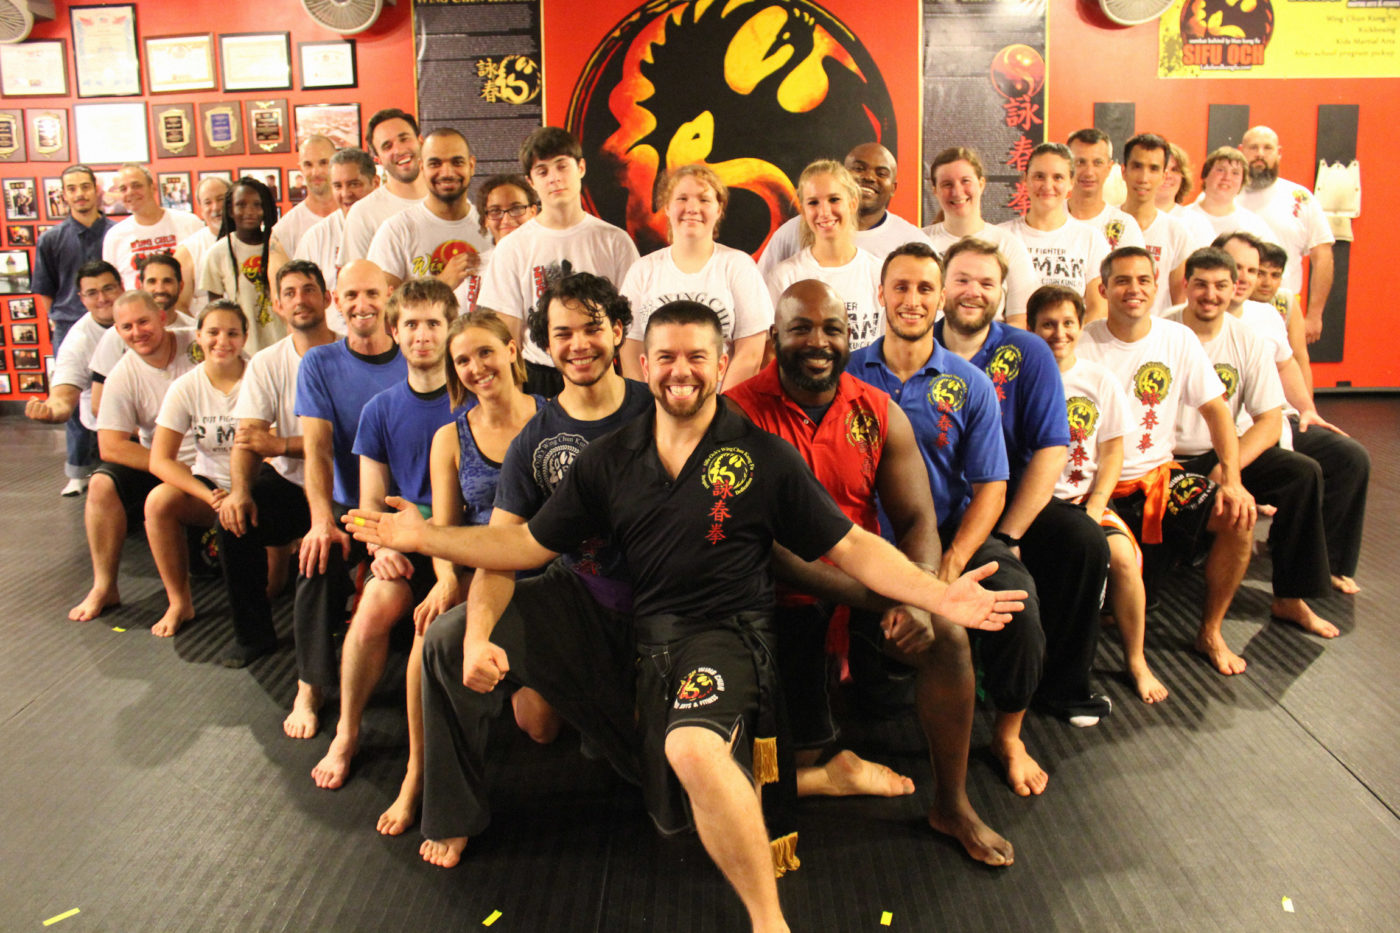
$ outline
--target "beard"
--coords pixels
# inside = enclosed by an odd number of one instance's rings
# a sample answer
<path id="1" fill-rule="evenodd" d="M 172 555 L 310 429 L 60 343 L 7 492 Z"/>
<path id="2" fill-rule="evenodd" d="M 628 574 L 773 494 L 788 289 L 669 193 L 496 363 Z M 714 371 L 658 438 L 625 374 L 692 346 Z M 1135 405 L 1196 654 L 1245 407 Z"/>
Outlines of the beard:
<path id="1" fill-rule="evenodd" d="M 806 392 L 823 393 L 834 389 L 846 367 L 849 355 L 839 355 L 833 350 L 811 350 L 788 354 L 779 353 L 778 362 L 781 370 L 793 383 L 799 389 Z M 808 359 L 818 359 L 830 361 L 832 365 L 832 371 L 825 377 L 813 377 L 801 364 Z"/>
<path id="2" fill-rule="evenodd" d="M 677 402 L 670 399 L 666 392 L 666 384 L 652 390 L 653 396 L 667 414 L 676 418 L 690 418 L 697 414 L 707 402 L 715 393 L 715 387 L 697 386 L 695 394 L 687 402 Z"/>
<path id="3" fill-rule="evenodd" d="M 1270 167 L 1265 166 L 1257 167 L 1252 162 L 1248 168 L 1249 176 L 1247 186 L 1249 190 L 1254 191 L 1269 187 L 1278 179 L 1278 170 L 1277 165 Z"/>
<path id="4" fill-rule="evenodd" d="M 976 319 L 968 321 L 959 313 L 957 308 L 951 308 L 945 307 L 944 312 L 945 327 L 950 328 L 962 336 L 970 336 L 978 333 L 987 327 L 995 316 L 997 308 L 994 304 L 988 303 Z"/>

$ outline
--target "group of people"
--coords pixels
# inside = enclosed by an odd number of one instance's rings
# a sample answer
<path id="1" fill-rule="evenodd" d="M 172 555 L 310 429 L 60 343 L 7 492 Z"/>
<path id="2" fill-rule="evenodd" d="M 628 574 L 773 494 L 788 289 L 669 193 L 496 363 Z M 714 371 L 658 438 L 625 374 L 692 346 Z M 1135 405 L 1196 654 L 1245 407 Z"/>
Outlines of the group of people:
<path id="1" fill-rule="evenodd" d="M 185 530 L 213 527 L 233 623 L 224 665 L 240 668 L 278 648 L 272 602 L 291 585 L 298 692 L 283 729 L 294 740 L 316 737 L 328 697 L 340 703 L 333 739 L 311 778 L 328 790 L 350 779 L 364 710 L 388 663 L 394 627 L 413 625 L 406 680 L 409 750 L 404 781 L 377 828 L 393 836 L 421 821 L 424 860 L 451 867 L 490 820 L 486 735 L 505 704 L 533 741 L 551 742 L 565 725 L 641 791 L 661 833 L 694 829 L 760 929 L 785 929 L 774 877 L 797 864 L 791 807 L 795 796 L 914 793 L 910 778 L 841 748 L 828 694 L 841 657 L 866 710 L 916 709 L 935 780 L 927 821 L 985 865 L 1011 865 L 1014 846 L 980 818 L 965 790 L 978 672 L 995 714 L 992 749 L 1017 795 L 1042 794 L 1049 779 L 1020 736 L 1031 707 L 1087 728 L 1112 712 L 1090 676 L 1102 616 L 1112 616 L 1140 700 L 1168 698 L 1143 649 L 1149 599 L 1185 567 L 1203 560 L 1206 592 L 1195 647 L 1221 675 L 1246 669 L 1220 628 L 1250 558 L 1258 514 L 1272 514 L 1273 614 L 1323 638 L 1339 633 L 1306 602 L 1333 589 L 1354 593 L 1369 466 L 1365 450 L 1316 413 L 1307 356 L 1330 284 L 1326 231 L 1309 196 L 1277 178 L 1279 140 L 1263 126 L 1205 160 L 1202 199 L 1191 204 L 1186 153 L 1150 132 L 1133 137 L 1118 158 L 1129 194 L 1120 209 L 1102 197 L 1116 154 L 1096 129 L 1036 147 L 1026 169 L 1027 215 L 997 226 L 981 218 L 985 178 L 978 154 L 960 146 L 936 154 L 929 170 L 939 221 L 922 230 L 888 210 L 899 179 L 894 157 L 876 142 L 807 166 L 795 185 L 797 216 L 773 232 L 760 261 L 715 240 L 731 192 L 709 165 L 674 166 L 657 192 L 670 244 L 642 258 L 627 233 L 583 211 L 581 145 L 560 127 L 539 128 L 520 147 L 521 170 L 476 184 L 469 140 L 452 128 L 421 135 L 413 115 L 391 108 L 371 117 L 363 151 L 312 136 L 298 151 L 308 196 L 282 218 L 261 182 L 205 180 L 195 192 L 204 220 L 160 208 L 145 166 L 124 166 L 121 189 L 133 216 L 107 228 L 86 166 L 62 174 L 70 218 L 40 241 L 36 288 L 50 298 L 58 357 L 50 398 L 28 403 L 29 418 L 68 425 L 70 485 L 83 492 L 94 581 L 69 618 L 91 620 L 119 603 L 118 568 L 126 532 L 141 519 L 169 600 L 152 633 L 170 637 L 195 616 Z M 1312 288 L 1299 299 L 1304 256 Z"/>

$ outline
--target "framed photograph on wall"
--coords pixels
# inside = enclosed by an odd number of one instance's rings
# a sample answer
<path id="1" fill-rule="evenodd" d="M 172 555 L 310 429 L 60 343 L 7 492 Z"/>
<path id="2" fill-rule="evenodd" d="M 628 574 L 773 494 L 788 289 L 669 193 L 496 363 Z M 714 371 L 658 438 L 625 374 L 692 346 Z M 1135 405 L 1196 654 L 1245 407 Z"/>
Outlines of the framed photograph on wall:
<path id="1" fill-rule="evenodd" d="M 18 110 L 0 110 L 0 162 L 22 162 L 27 161 L 25 142 L 25 131 L 22 118 L 22 112 Z"/>
<path id="2" fill-rule="evenodd" d="M 287 153 L 291 151 L 291 135 L 287 102 L 284 98 L 268 100 L 249 100 L 244 102 L 250 153 L 261 152 L 271 154 Z"/>
<path id="3" fill-rule="evenodd" d="M 18 373 L 19 392 L 36 393 L 42 393 L 46 392 L 46 379 L 42 372 L 34 373 Z"/>
<path id="4" fill-rule="evenodd" d="M 25 249 L 0 250 L 0 293 L 11 294 L 29 294 L 31 290 L 31 270 L 29 252 Z"/>
<path id="5" fill-rule="evenodd" d="M 198 154 L 195 111 L 192 103 L 150 103 L 151 118 L 157 157 L 164 158 L 192 157 Z"/>
<path id="6" fill-rule="evenodd" d="M 70 162 L 67 112 L 63 109 L 25 109 L 25 116 L 29 161 Z"/>
<path id="7" fill-rule="evenodd" d="M 119 172 L 115 170 L 94 171 L 100 195 L 100 211 L 107 216 L 126 216 L 130 214 L 125 205 L 118 186 L 119 182 Z"/>
<path id="8" fill-rule="evenodd" d="M 46 218 L 50 221 L 60 221 L 69 216 L 69 208 L 63 196 L 63 182 L 61 177 L 47 177 L 42 180 L 43 192 L 43 198 Z"/>
<path id="9" fill-rule="evenodd" d="M 224 91 L 245 91 L 291 89 L 292 83 L 290 52 L 290 34 L 285 32 L 223 34 L 219 36 L 222 87 Z"/>
<path id="10" fill-rule="evenodd" d="M 233 181 L 233 177 L 232 172 L 225 170 L 207 170 L 198 172 L 198 181 L 201 182 L 208 178 L 219 178 L 231 185 Z"/>
<path id="11" fill-rule="evenodd" d="M 241 109 L 236 101 L 217 103 L 199 103 L 199 121 L 203 142 L 203 156 L 240 155 L 245 153 Z"/>
<path id="12" fill-rule="evenodd" d="M 37 323 L 11 323 L 10 328 L 12 343 L 17 346 L 24 345 L 38 345 L 39 341 Z M 36 349 L 33 367 L 20 367 L 17 363 L 17 368 L 39 368 L 38 353 Z"/>
<path id="13" fill-rule="evenodd" d="M 142 91 L 136 33 L 134 4 L 98 6 L 74 6 L 69 8 L 74 50 L 77 96 L 85 98 L 111 96 L 140 96 Z"/>
<path id="14" fill-rule="evenodd" d="M 34 226 L 27 224 L 12 224 L 7 226 L 7 233 L 8 245 L 12 247 L 34 247 L 36 240 Z"/>
<path id="15" fill-rule="evenodd" d="M 144 39 L 148 85 L 151 94 L 215 89 L 217 85 L 212 34 L 195 34 L 148 37 Z"/>
<path id="16" fill-rule="evenodd" d="M 275 198 L 278 202 L 282 202 L 281 173 L 278 167 L 249 167 L 239 169 L 237 173 L 239 178 L 250 177 L 267 185 L 273 191 Z"/>
<path id="17" fill-rule="evenodd" d="M 57 224 L 39 224 L 36 229 L 37 233 L 37 237 L 41 238 L 49 231 L 56 228 Z"/>
<path id="18" fill-rule="evenodd" d="M 6 97 L 65 97 L 69 95 L 65 44 L 63 39 L 31 39 L 21 43 L 0 45 L 0 92 Z"/>
<path id="19" fill-rule="evenodd" d="M 4 180 L 4 198 L 6 217 L 9 222 L 38 220 L 38 204 L 35 181 L 31 178 L 9 178 Z"/>
<path id="20" fill-rule="evenodd" d="M 35 319 L 37 315 L 34 297 L 23 297 L 9 299 L 8 304 L 9 315 L 12 321 L 28 320 Z"/>
<path id="21" fill-rule="evenodd" d="M 355 43 L 353 39 L 298 42 L 298 51 L 302 89 L 348 88 L 357 86 L 357 75 Z"/>
<path id="22" fill-rule="evenodd" d="M 0 395 L 8 395 L 12 394 L 12 389 L 11 376 L 7 373 L 0 373 Z M 3 359 L 0 359 L 0 365 L 3 365 Z M 0 353 L 0 357 L 3 357 L 3 353 Z"/>
<path id="23" fill-rule="evenodd" d="M 190 212 L 193 208 L 193 201 L 191 175 L 189 171 L 179 171 L 175 172 L 162 172 L 157 174 L 157 185 L 160 195 L 162 208 Z"/>
<path id="24" fill-rule="evenodd" d="M 118 164 L 128 162 L 146 163 L 150 161 L 149 137 L 147 130 L 147 105 L 138 101 L 126 103 L 105 103 L 75 104 L 73 108 L 74 133 L 77 144 L 78 159 L 89 164 Z"/>
<path id="25" fill-rule="evenodd" d="M 320 134 L 329 137 L 337 148 L 354 147 L 364 147 L 360 137 L 360 112 L 358 104 L 348 103 L 344 104 L 317 104 L 296 106 L 294 112 L 296 124 L 296 144 L 298 149 L 309 135 Z"/>

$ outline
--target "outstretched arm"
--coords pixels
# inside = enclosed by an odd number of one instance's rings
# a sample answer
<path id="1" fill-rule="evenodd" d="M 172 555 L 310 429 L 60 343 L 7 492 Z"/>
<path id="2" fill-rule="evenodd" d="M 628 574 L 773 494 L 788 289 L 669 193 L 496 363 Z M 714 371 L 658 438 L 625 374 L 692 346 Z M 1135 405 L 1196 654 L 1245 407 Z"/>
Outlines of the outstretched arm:
<path id="1" fill-rule="evenodd" d="M 390 496 L 385 502 L 397 512 L 387 513 L 361 509 L 352 510 L 341 519 L 357 540 L 404 552 L 414 552 L 480 569 L 508 571 L 533 569 L 547 563 L 559 555 L 536 542 L 527 525 L 520 524 L 459 527 L 430 525 L 414 505 L 399 497 Z"/>
<path id="2" fill-rule="evenodd" d="M 1011 620 L 1011 614 L 1023 608 L 1023 601 L 1028 594 L 1024 591 L 990 592 L 977 583 L 995 571 L 998 565 L 992 562 L 968 572 L 950 584 L 945 584 L 935 576 L 920 569 L 884 540 L 858 527 L 854 527 L 825 555 L 846 573 L 899 603 L 912 605 L 940 615 L 955 624 L 969 628 L 998 630 Z"/>

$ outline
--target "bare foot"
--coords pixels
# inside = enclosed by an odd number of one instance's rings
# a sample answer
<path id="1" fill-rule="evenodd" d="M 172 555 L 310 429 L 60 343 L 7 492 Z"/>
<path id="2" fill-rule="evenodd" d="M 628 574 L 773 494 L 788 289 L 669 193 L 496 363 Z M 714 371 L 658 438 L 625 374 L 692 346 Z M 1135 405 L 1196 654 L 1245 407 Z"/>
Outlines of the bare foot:
<path id="1" fill-rule="evenodd" d="M 468 841 L 468 837 L 454 837 L 442 840 L 425 840 L 420 847 L 420 854 L 424 861 L 440 867 L 451 868 L 458 864 Z"/>
<path id="2" fill-rule="evenodd" d="M 325 756 L 311 771 L 311 775 L 317 787 L 324 789 L 337 789 L 343 786 L 349 774 L 351 761 L 357 749 L 357 739 L 337 733 Z"/>
<path id="3" fill-rule="evenodd" d="M 96 618 L 109 609 L 114 608 L 120 605 L 120 597 L 116 589 L 107 590 L 94 587 L 77 606 L 70 610 L 68 618 L 74 621 L 89 621 Z"/>
<path id="4" fill-rule="evenodd" d="M 151 629 L 152 635 L 159 637 L 171 637 L 175 635 L 182 624 L 193 619 L 195 614 L 192 607 L 178 607 L 171 605 L 162 617 Z"/>
<path id="5" fill-rule="evenodd" d="M 801 768 L 798 773 L 798 796 L 812 796 L 816 795 L 837 796 L 867 795 L 889 797 L 903 796 L 914 793 L 914 782 L 883 765 L 862 759 L 850 750 L 841 750 L 821 767 Z"/>
<path id="6" fill-rule="evenodd" d="M 1326 638 L 1334 638 L 1340 634 L 1340 630 L 1332 623 L 1318 616 L 1304 600 L 1297 598 L 1274 598 L 1271 607 L 1271 613 L 1277 617 L 1295 623 L 1305 631 Z"/>
<path id="7" fill-rule="evenodd" d="M 296 739 L 309 739 L 317 733 L 319 724 L 318 715 L 322 700 L 320 690 L 304 682 L 299 682 L 298 691 L 292 710 L 284 720 L 283 726 L 286 736 Z"/>
<path id="8" fill-rule="evenodd" d="M 378 818 L 377 829 L 380 834 L 394 836 L 401 834 L 415 823 L 418 811 L 419 795 L 418 788 L 409 786 L 405 781 L 396 799 Z"/>
<path id="9" fill-rule="evenodd" d="M 1141 700 L 1146 703 L 1151 704 L 1163 701 L 1168 697 L 1169 692 L 1145 663 L 1130 665 L 1130 672 Z"/>
<path id="10" fill-rule="evenodd" d="M 1353 595 L 1358 593 L 1362 590 L 1353 578 L 1345 575 L 1332 575 L 1330 579 L 1333 588 L 1345 594 L 1349 594 Z"/>
<path id="11" fill-rule="evenodd" d="M 1020 796 L 1038 795 L 1044 792 L 1048 783 L 1048 775 L 1040 765 L 1030 756 L 1023 742 L 1018 738 L 994 741 L 992 747 L 993 754 L 1006 766 L 1008 783 L 1016 794 Z"/>
<path id="12" fill-rule="evenodd" d="M 1246 669 L 1247 663 L 1244 659 L 1233 652 L 1226 644 L 1222 636 L 1217 634 L 1212 639 L 1199 635 L 1193 647 L 1197 652 L 1203 655 L 1214 665 L 1218 672 L 1224 675 L 1233 675 L 1241 673 Z"/>
<path id="13" fill-rule="evenodd" d="M 998 867 L 1009 866 L 1014 862 L 1014 849 L 1010 842 L 982 822 L 979 816 L 969 807 L 966 812 L 946 815 L 938 812 L 936 808 L 931 808 L 928 813 L 928 823 L 936 831 L 953 837 L 961 843 L 971 858 L 985 864 Z"/>

